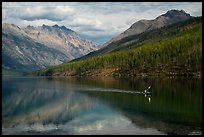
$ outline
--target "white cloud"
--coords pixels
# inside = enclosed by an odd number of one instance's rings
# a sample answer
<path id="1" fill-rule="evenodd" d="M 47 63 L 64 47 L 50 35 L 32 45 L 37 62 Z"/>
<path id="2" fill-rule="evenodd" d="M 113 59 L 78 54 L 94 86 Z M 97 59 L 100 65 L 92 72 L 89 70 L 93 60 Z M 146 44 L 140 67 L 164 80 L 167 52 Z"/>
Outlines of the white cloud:
<path id="1" fill-rule="evenodd" d="M 32 26 L 42 26 L 43 24 L 51 26 L 58 24 L 58 22 L 57 21 L 53 21 L 45 19 L 41 19 L 39 20 L 29 21 L 25 20 L 21 20 L 21 22 L 20 23 L 24 25 L 22 26 L 27 26 L 27 24 L 31 25 Z"/>
<path id="2" fill-rule="evenodd" d="M 189 13 L 193 16 L 202 16 L 202 2 L 138 2 L 99 2 L 54 2 L 17 2 L 19 3 L 11 2 L 2 2 L 2 23 L 6 22 L 15 24 L 21 27 L 24 27 L 28 25 L 38 26 L 43 24 L 52 25 L 56 24 L 65 26 L 79 33 L 80 34 L 97 42 L 104 43 L 109 39 L 121 33 L 130 27 L 134 23 L 139 20 L 144 19 L 150 20 L 155 18 L 160 15 L 165 13 L 171 9 L 182 9 Z"/>

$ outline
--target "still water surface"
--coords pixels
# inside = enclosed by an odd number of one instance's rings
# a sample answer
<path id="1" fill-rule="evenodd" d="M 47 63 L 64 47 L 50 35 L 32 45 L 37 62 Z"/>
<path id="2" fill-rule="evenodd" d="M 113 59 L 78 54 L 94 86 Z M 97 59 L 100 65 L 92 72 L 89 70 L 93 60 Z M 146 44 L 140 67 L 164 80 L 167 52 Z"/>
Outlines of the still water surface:
<path id="1" fill-rule="evenodd" d="M 186 78 L 148 78 L 148 79 L 100 77 L 76 78 L 38 78 L 18 77 L 14 78 L 10 77 L 3 77 L 2 98 L 2 134 L 137 134 L 148 135 L 171 134 L 202 134 L 202 79 Z M 152 94 L 145 95 L 141 93 L 150 85 Z"/>

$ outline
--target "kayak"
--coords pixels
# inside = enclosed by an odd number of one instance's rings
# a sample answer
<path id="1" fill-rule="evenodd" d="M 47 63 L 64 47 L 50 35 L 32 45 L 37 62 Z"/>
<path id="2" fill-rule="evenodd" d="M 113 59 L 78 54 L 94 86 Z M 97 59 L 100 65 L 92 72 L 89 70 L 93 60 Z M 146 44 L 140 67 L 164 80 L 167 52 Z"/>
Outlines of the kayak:
<path id="1" fill-rule="evenodd" d="M 152 94 L 152 92 L 143 92 L 143 94 Z"/>

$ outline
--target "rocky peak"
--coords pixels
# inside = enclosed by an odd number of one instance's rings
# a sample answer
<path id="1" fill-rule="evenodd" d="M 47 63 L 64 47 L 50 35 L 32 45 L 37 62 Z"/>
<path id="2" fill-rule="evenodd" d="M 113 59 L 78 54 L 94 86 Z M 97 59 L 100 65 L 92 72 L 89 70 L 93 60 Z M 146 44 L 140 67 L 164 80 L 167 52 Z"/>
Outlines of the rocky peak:
<path id="1" fill-rule="evenodd" d="M 35 27 L 33 26 L 29 25 L 25 28 L 30 29 L 35 29 Z"/>
<path id="2" fill-rule="evenodd" d="M 191 17 L 190 14 L 187 13 L 183 10 L 178 10 L 172 9 L 174 10 L 170 10 L 166 12 L 166 13 L 161 16 L 163 16 L 171 18 L 178 17 Z"/>
<path id="3" fill-rule="evenodd" d="M 2 26 L 2 28 L 7 28 L 20 29 L 19 27 L 13 24 L 5 23 L 3 23 Z"/>
<path id="4" fill-rule="evenodd" d="M 67 35 L 72 35 L 77 36 L 77 33 L 70 29 L 65 27 L 66 26 L 60 26 L 56 24 L 56 25 L 51 26 L 45 25 L 44 24 L 40 27 L 39 27 L 41 30 L 46 31 L 50 33 L 54 33 L 59 34 L 60 37 L 62 34 L 63 33 Z"/>
<path id="5" fill-rule="evenodd" d="M 6 23 L 2 25 L 2 52 L 4 60 L 2 65 L 6 68 L 22 71 L 29 71 L 48 67 L 60 64 L 82 56 L 88 53 L 98 49 L 96 44 L 78 36 L 77 33 L 69 29 L 64 26 L 57 26 L 59 25 L 50 26 L 43 24 L 42 26 L 34 27 L 29 25 L 24 28 L 20 28 L 13 24 L 14 25 Z"/>
<path id="6" fill-rule="evenodd" d="M 51 26 L 54 27 L 58 28 L 59 27 L 56 23 L 55 25 Z"/>
<path id="7" fill-rule="evenodd" d="M 124 36 L 135 34 L 138 34 L 148 30 L 151 30 L 157 28 L 163 27 L 163 26 L 179 22 L 179 21 L 183 21 L 191 18 L 190 14 L 187 13 L 183 10 L 170 10 L 168 11 L 164 14 L 157 17 L 156 19 L 152 20 L 141 20 L 135 23 L 127 30 L 122 34 L 127 33 Z"/>
<path id="8" fill-rule="evenodd" d="M 191 16 L 183 10 L 177 10 L 173 9 L 175 10 L 170 10 L 165 13 L 166 14 L 161 15 L 156 18 L 152 20 L 141 20 L 136 22 L 132 25 L 127 30 L 123 32 L 119 35 L 117 37 L 113 38 L 109 41 L 105 43 L 102 47 L 105 47 L 109 45 L 109 44 L 122 39 L 122 38 L 127 37 L 132 35 L 136 35 L 142 33 L 146 31 L 152 30 L 158 28 L 179 22 L 187 20 L 193 17 Z"/>

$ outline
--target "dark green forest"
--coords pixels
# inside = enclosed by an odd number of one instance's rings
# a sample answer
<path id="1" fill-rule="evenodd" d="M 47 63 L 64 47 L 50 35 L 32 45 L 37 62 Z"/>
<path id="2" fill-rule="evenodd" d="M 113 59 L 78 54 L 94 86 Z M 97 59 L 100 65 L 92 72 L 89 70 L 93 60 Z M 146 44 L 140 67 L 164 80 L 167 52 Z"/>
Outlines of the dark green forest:
<path id="1" fill-rule="evenodd" d="M 184 22 L 164 27 L 158 29 L 143 33 L 139 35 L 123 39 L 114 46 L 111 51 L 98 55 L 91 57 L 78 60 L 66 63 L 47 69 L 36 71 L 32 73 L 33 75 L 44 76 L 110 76 L 147 76 L 151 75 L 156 76 L 201 76 L 202 70 L 202 17 L 197 17 Z M 123 44 L 122 45 L 123 41 L 133 40 L 135 37 L 140 39 L 136 42 L 128 45 Z"/>

